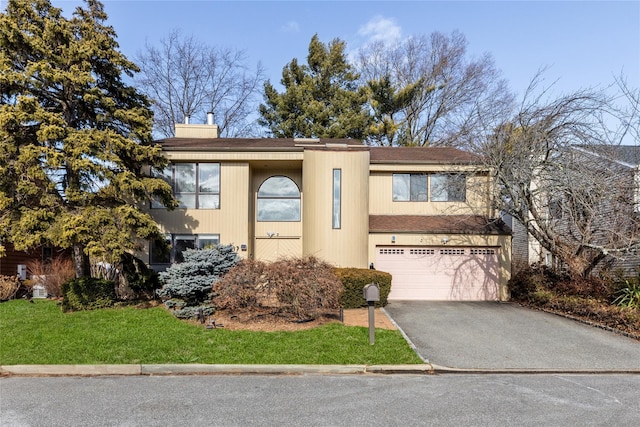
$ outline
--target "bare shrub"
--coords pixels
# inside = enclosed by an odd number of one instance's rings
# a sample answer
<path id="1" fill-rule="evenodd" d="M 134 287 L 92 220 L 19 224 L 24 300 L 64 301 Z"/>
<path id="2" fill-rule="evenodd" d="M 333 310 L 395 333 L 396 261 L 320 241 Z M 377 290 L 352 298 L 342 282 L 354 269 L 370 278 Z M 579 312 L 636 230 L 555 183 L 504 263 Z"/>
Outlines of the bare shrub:
<path id="1" fill-rule="evenodd" d="M 265 275 L 266 264 L 261 261 L 250 259 L 245 259 L 233 267 L 218 281 L 213 285 L 214 297 L 213 302 L 216 307 L 222 309 L 256 308 L 269 301 L 269 287 Z"/>
<path id="2" fill-rule="evenodd" d="M 313 256 L 298 258 L 288 258 L 279 260 L 268 265 L 265 271 L 269 286 L 277 300 L 279 311 L 295 316 L 300 319 L 315 318 L 323 311 L 339 308 L 342 284 L 335 274 L 333 266 Z"/>
<path id="3" fill-rule="evenodd" d="M 334 267 L 327 263 L 314 257 L 304 257 L 302 258 L 284 258 L 268 264 L 254 260 L 244 260 L 234 267 L 213 285 L 214 296 L 213 303 L 219 309 L 233 310 L 246 309 L 255 310 L 256 316 L 268 309 L 271 315 L 279 315 L 304 320 L 317 317 L 331 310 L 339 308 L 343 285 L 336 275 Z"/>
<path id="4" fill-rule="evenodd" d="M 8 300 L 14 298 L 17 292 L 21 285 L 19 278 L 16 276 L 6 276 L 2 275 L 4 276 L 0 276 L 0 301 Z"/>
<path id="5" fill-rule="evenodd" d="M 74 266 L 72 260 L 67 257 L 59 256 L 46 261 L 32 260 L 27 263 L 27 268 L 29 273 L 33 280 L 34 284 L 40 284 L 44 286 L 49 296 L 56 297 L 62 297 L 62 284 L 74 278 L 75 274 Z"/>

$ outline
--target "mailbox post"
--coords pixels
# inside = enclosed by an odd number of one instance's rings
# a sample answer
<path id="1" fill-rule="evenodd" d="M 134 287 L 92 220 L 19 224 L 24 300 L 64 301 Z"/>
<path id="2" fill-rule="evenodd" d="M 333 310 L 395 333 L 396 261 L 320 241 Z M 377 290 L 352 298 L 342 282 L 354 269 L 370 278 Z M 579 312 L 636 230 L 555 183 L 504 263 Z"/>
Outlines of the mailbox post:
<path id="1" fill-rule="evenodd" d="M 374 308 L 374 303 L 380 300 L 380 294 L 379 287 L 375 283 L 371 283 L 364 286 L 363 291 L 363 298 L 367 301 L 368 305 L 369 334 L 369 339 L 370 345 L 374 345 L 375 341 L 375 328 Z"/>

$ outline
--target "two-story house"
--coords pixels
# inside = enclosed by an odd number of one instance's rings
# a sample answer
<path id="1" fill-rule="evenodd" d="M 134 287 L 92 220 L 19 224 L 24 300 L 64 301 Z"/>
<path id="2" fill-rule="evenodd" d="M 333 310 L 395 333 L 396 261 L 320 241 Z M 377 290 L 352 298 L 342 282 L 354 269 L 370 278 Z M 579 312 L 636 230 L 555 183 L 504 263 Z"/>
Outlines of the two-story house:
<path id="1" fill-rule="evenodd" d="M 218 243 L 235 245 L 240 256 L 268 261 L 281 257 L 313 255 L 340 267 L 376 268 L 393 274 L 390 299 L 463 300 L 502 300 L 507 298 L 506 284 L 510 276 L 510 230 L 496 216 L 489 204 L 489 175 L 471 154 L 452 148 L 410 148 L 370 147 L 350 139 L 266 139 L 218 138 L 216 125 L 176 124 L 176 137 L 158 141 L 171 163 L 161 175 L 172 186 L 180 207 L 172 211 L 153 205 L 150 210 L 173 247 L 170 256 L 161 256 L 151 244 L 146 255 L 150 265 L 158 270 L 181 259 L 181 250 Z"/>
<path id="2" fill-rule="evenodd" d="M 594 144 L 569 146 L 556 161 L 559 168 L 578 171 L 582 176 L 583 182 L 561 182 L 549 191 L 541 191 L 539 198 L 543 197 L 549 201 L 547 216 L 553 230 L 566 241 L 573 242 L 576 248 L 585 247 L 600 248 L 606 255 L 596 267 L 595 271 L 605 268 L 615 272 L 620 271 L 627 275 L 636 275 L 640 265 L 640 255 L 637 250 L 640 243 L 640 145 L 602 145 Z M 507 215 L 504 220 L 512 228 L 512 258 L 516 269 L 524 268 L 529 265 L 539 263 L 555 267 L 563 267 L 562 263 L 529 234 L 523 225 Z M 569 188 L 576 192 L 581 191 L 588 193 L 601 194 L 586 201 L 581 213 L 579 207 L 571 206 L 562 192 L 562 188 Z M 599 189 L 606 185 L 606 194 Z M 579 225 L 580 220 L 587 225 Z"/>

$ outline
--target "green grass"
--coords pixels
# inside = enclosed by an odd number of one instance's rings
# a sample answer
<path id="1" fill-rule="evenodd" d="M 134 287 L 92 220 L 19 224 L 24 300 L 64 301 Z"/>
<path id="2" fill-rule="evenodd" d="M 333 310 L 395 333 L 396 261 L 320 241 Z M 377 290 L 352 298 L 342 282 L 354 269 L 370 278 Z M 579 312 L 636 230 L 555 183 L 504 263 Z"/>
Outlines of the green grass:
<path id="1" fill-rule="evenodd" d="M 162 308 L 137 309 L 132 307 L 64 313 L 55 302 L 47 300 L 34 300 L 34 305 L 22 300 L 0 303 L 0 365 L 27 364 L 151 364 L 174 363 L 237 364 L 413 364 L 422 363 L 398 331 L 376 329 L 375 345 L 369 345 L 368 328 L 350 327 L 335 323 L 309 330 L 294 332 L 255 332 L 218 329 L 208 330 L 201 326 L 180 321 Z"/>

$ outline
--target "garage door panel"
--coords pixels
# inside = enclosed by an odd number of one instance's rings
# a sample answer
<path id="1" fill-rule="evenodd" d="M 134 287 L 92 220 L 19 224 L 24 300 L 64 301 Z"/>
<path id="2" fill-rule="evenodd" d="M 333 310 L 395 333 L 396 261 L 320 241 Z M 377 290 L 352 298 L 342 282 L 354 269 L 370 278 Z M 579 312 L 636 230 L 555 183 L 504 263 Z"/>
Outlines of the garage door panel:
<path id="1" fill-rule="evenodd" d="M 380 247 L 377 248 L 376 265 L 378 269 L 392 274 L 392 288 L 388 299 L 439 300 L 498 300 L 498 267 L 497 250 L 492 248 Z"/>

